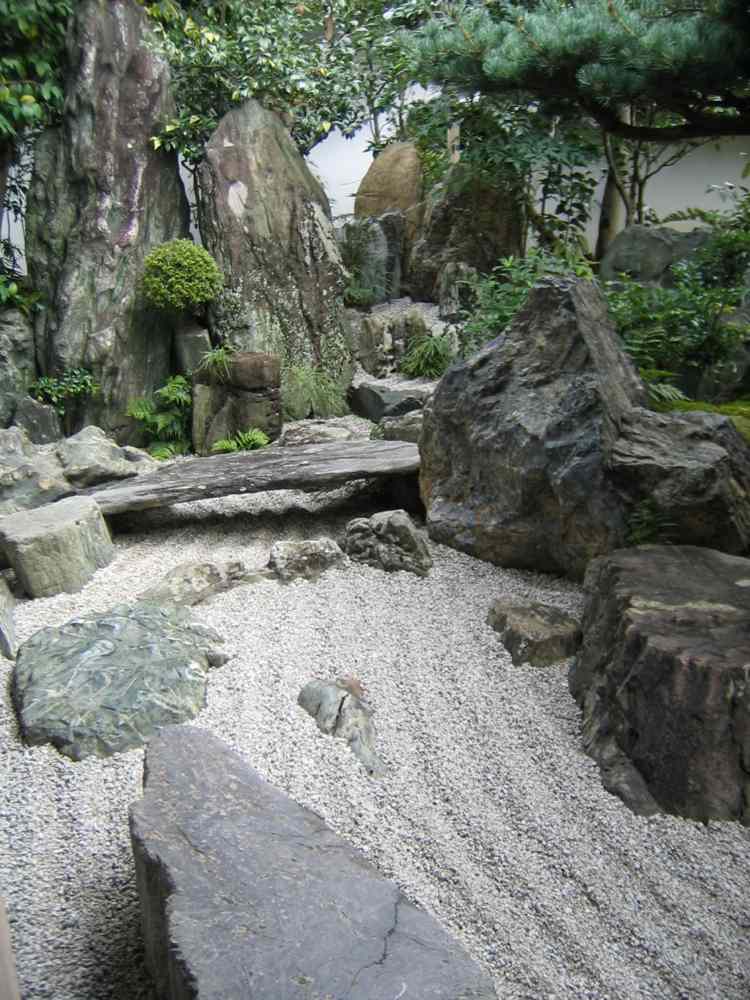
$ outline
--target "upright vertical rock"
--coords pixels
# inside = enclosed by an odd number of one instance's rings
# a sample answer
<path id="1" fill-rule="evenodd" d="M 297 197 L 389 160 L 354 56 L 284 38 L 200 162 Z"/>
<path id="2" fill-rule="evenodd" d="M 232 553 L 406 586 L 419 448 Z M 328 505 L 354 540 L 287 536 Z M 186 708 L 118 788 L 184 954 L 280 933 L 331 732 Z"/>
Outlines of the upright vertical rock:
<path id="1" fill-rule="evenodd" d="M 172 332 L 169 322 L 145 307 L 138 290 L 144 256 L 156 245 L 188 234 L 188 210 L 174 155 L 153 151 L 150 140 L 170 111 L 168 66 L 150 46 L 146 14 L 135 0 L 85 0 L 77 6 L 68 37 L 69 76 L 66 82 L 66 108 L 61 126 L 44 134 L 37 143 L 27 218 L 27 250 L 30 273 L 46 304 L 37 326 L 37 352 L 40 369 L 51 374 L 74 366 L 91 369 L 102 389 L 87 405 L 86 419 L 122 436 L 128 427 L 124 415 L 128 401 L 163 383 L 169 374 Z"/>
<path id="2" fill-rule="evenodd" d="M 203 241 L 223 270 L 229 284 L 239 293 L 244 313 L 243 350 L 278 353 L 284 362 L 316 364 L 336 377 L 348 378 L 352 356 L 343 308 L 344 273 L 324 190 L 311 174 L 278 116 L 252 100 L 225 115 L 207 145 L 206 157 L 197 174 L 199 220 Z"/>

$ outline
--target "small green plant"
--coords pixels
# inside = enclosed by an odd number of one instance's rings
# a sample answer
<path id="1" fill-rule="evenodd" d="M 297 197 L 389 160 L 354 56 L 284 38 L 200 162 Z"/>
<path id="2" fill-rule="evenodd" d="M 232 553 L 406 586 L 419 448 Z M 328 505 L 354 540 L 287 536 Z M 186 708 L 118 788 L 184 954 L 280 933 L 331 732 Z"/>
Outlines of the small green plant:
<path id="1" fill-rule="evenodd" d="M 414 337 L 410 340 L 405 354 L 400 365 L 400 370 L 405 374 L 411 377 L 421 377 L 433 379 L 440 378 L 449 366 L 455 355 L 451 339 L 447 334 L 431 335 Z"/>
<path id="2" fill-rule="evenodd" d="M 269 437 L 259 428 L 251 427 L 244 431 L 239 431 L 231 438 L 219 439 L 212 447 L 212 452 L 219 453 L 230 453 L 240 451 L 256 450 L 267 446 L 270 442 Z"/>
<path id="3" fill-rule="evenodd" d="M 219 381 L 225 382 L 229 379 L 231 363 L 236 350 L 230 345 L 223 344 L 209 350 L 203 354 L 196 370 L 200 372 L 208 372 L 215 376 Z"/>
<path id="4" fill-rule="evenodd" d="M 186 454 L 190 449 L 192 397 L 191 385 L 183 375 L 175 375 L 170 378 L 165 385 L 155 391 L 153 398 L 141 398 L 131 401 L 126 411 L 127 415 L 139 423 L 147 439 L 148 450 L 154 457 L 159 459 L 172 457 L 176 454 Z"/>
<path id="5" fill-rule="evenodd" d="M 222 289 L 223 277 L 216 263 L 206 250 L 187 239 L 177 239 L 161 245 L 150 252 L 144 260 L 143 288 L 147 300 L 151 305 L 164 310 L 179 311 L 196 309 L 215 299 Z"/>
<path id="6" fill-rule="evenodd" d="M 343 415 L 348 412 L 344 390 L 341 384 L 324 370 L 306 365 L 297 365 L 283 368 L 281 380 L 282 406 L 284 417 L 290 420 L 306 419 L 311 416 L 326 418 Z"/>
<path id="7" fill-rule="evenodd" d="M 22 281 L 0 269 L 0 309 L 13 308 L 18 309 L 28 317 L 38 306 L 40 299 L 40 295 L 25 288 Z"/>
<path id="8" fill-rule="evenodd" d="M 95 396 L 100 390 L 100 386 L 95 380 L 91 372 L 83 368 L 65 369 L 61 376 L 42 376 L 29 386 L 29 393 L 39 401 L 53 406 L 60 417 L 64 419 L 69 416 L 76 403 L 87 397 Z"/>
<path id="9" fill-rule="evenodd" d="M 648 498 L 641 501 L 633 508 L 628 519 L 626 538 L 627 544 L 632 546 L 648 544 L 670 544 L 674 539 L 676 525 L 662 510 L 661 512 L 653 499 Z"/>
<path id="10" fill-rule="evenodd" d="M 350 307 L 366 309 L 373 305 L 376 297 L 375 292 L 372 288 L 363 287 L 353 282 L 344 287 L 344 304 Z"/>

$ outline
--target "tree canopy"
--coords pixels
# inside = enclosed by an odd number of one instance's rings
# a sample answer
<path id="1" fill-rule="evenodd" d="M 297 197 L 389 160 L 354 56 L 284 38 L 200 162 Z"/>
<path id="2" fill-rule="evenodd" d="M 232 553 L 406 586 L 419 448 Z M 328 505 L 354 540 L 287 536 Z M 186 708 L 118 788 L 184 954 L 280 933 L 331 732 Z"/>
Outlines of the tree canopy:
<path id="1" fill-rule="evenodd" d="M 713 136 L 750 134 L 750 7 L 737 0 L 551 0 L 530 4 L 488 0 L 487 4 L 465 3 L 450 5 L 416 34 L 410 46 L 417 76 L 490 96 L 523 92 L 534 95 L 549 108 L 579 109 L 611 135 L 638 140 L 668 142 Z M 655 107 L 665 114 L 659 121 L 645 124 L 622 112 L 624 108 Z"/>

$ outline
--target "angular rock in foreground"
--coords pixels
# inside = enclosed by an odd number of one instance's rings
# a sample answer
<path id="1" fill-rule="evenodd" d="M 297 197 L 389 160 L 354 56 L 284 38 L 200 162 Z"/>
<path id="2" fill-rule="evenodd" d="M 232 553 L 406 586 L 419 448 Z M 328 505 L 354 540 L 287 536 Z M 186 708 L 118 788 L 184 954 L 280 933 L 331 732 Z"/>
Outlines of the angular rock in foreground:
<path id="1" fill-rule="evenodd" d="M 147 956 L 161 999 L 179 1000 L 309 1000 L 329 997 L 335 1000 L 396 1000 L 497 1000 L 491 981 L 433 918 L 407 901 L 394 884 L 381 876 L 351 847 L 331 832 L 319 818 L 264 781 L 244 760 L 214 736 L 193 727 L 168 727 L 152 740 L 146 754 L 144 798 L 131 808 L 130 825 Z"/>
<path id="2" fill-rule="evenodd" d="M 527 662 L 534 666 L 544 666 L 566 659 L 575 653 L 580 644 L 581 636 L 580 624 L 576 619 L 555 607 L 535 602 L 519 605 L 501 598 L 493 604 L 488 615 L 488 624 L 498 632 L 505 647 L 511 655 L 513 664 L 518 665 Z"/>
<path id="3" fill-rule="evenodd" d="M 360 683 L 355 677 L 333 681 L 312 680 L 305 685 L 298 696 L 298 703 L 315 721 L 320 731 L 346 741 L 352 751 L 371 775 L 380 774 L 383 769 L 374 750 L 375 732 L 371 710 L 366 707 L 356 692 L 364 694 Z"/>
<path id="4" fill-rule="evenodd" d="M 60 627 L 42 629 L 20 646 L 13 674 L 13 699 L 24 739 L 31 744 L 51 743 L 74 761 L 93 755 L 106 756 L 143 745 L 158 727 L 194 717 L 204 705 L 208 668 L 226 662 L 227 656 L 214 650 L 223 640 L 211 629 L 194 624 L 185 608 L 140 605 L 115 607 L 108 613 L 77 618 Z"/>
<path id="5" fill-rule="evenodd" d="M 660 810 L 696 820 L 738 820 L 750 826 L 750 687 L 747 680 L 750 651 L 750 560 L 692 546 L 644 546 L 617 551 L 590 564 L 585 581 L 587 600 L 583 624 L 584 642 L 569 674 L 570 690 L 583 709 L 583 747 L 601 764 L 603 785 L 637 812 L 647 814 Z"/>

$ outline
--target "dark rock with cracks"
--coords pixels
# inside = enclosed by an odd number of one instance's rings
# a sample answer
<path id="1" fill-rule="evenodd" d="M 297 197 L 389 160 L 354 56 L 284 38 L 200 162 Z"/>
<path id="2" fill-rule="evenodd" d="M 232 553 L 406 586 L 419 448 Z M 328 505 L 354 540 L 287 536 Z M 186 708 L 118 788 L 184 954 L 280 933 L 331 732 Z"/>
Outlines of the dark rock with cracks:
<path id="1" fill-rule="evenodd" d="M 570 690 L 583 711 L 583 747 L 600 764 L 604 786 L 638 813 L 666 812 L 700 821 L 737 820 L 750 826 L 750 689 L 747 672 L 750 661 L 750 560 L 692 546 L 644 546 L 615 552 L 594 561 L 586 573 L 582 647 L 569 672 Z"/>
<path id="2" fill-rule="evenodd" d="M 521 606 L 500 598 L 492 606 L 488 615 L 488 624 L 500 634 L 502 643 L 511 655 L 512 662 L 517 665 L 527 662 L 534 666 L 544 666 L 566 659 L 574 654 L 580 645 L 581 637 L 580 621 L 556 607 L 533 602 Z"/>
<path id="3" fill-rule="evenodd" d="M 167 62 L 159 55 L 145 10 L 134 0 L 86 0 L 75 5 L 67 36 L 69 72 L 65 82 L 65 104 L 60 126 L 43 132 L 35 144 L 34 169 L 28 197 L 26 221 L 26 253 L 33 284 L 44 304 L 36 323 L 37 358 L 43 373 L 53 374 L 68 368 L 89 368 L 102 389 L 83 401 L 79 423 L 96 423 L 123 441 L 133 432 L 125 413 L 129 402 L 163 385 L 171 373 L 173 320 L 146 306 L 139 287 L 145 255 L 157 245 L 189 234 L 189 209 L 179 176 L 176 154 L 153 149 L 152 139 L 173 113 Z"/>
<path id="4" fill-rule="evenodd" d="M 42 403 L 29 395 L 25 395 L 18 398 L 13 415 L 13 425 L 24 430 L 32 444 L 44 444 L 59 440 L 62 436 L 60 417 L 53 406 Z"/>
<path id="5" fill-rule="evenodd" d="M 31 744 L 50 743 L 74 761 L 94 755 L 107 756 L 143 745 L 159 727 L 193 718 L 204 707 L 208 669 L 226 662 L 227 656 L 215 649 L 223 640 L 213 630 L 194 623 L 186 609 L 141 604 L 133 606 L 118 606 L 106 613 L 78 617 L 59 627 L 42 629 L 19 647 L 12 683 L 13 700 L 24 739 Z"/>
<path id="6" fill-rule="evenodd" d="M 353 413 L 377 423 L 384 417 L 399 416 L 415 410 L 420 410 L 433 392 L 433 384 L 423 387 L 411 386 L 396 389 L 392 385 L 380 383 L 376 381 L 368 382 L 359 381 L 354 383 L 348 391 L 347 399 Z"/>
<path id="7" fill-rule="evenodd" d="M 371 775 L 378 775 L 383 770 L 374 749 L 375 733 L 371 710 L 367 708 L 347 684 L 339 681 L 312 680 L 299 693 L 298 703 L 315 721 L 320 731 L 329 735 L 343 739 Z"/>
<path id="8" fill-rule="evenodd" d="M 582 577 L 589 560 L 624 545 L 631 517 L 647 503 L 658 521 L 669 522 L 671 538 L 740 553 L 750 544 L 750 461 L 747 446 L 728 419 L 714 414 L 657 414 L 645 408 L 646 392 L 609 319 L 605 300 L 595 285 L 581 280 L 546 278 L 531 292 L 526 304 L 505 331 L 468 360 L 451 366 L 425 408 L 420 450 L 420 482 L 429 533 L 436 540 L 501 565 Z"/>
<path id="9" fill-rule="evenodd" d="M 456 941 L 430 916 L 406 900 L 396 885 L 382 877 L 363 857 L 326 827 L 324 821 L 263 780 L 242 758 L 214 736 L 193 727 L 168 727 L 152 740 L 146 752 L 144 798 L 131 808 L 130 825 L 147 958 L 155 980 L 157 994 L 165 1000 L 307 1000 L 326 997 L 353 1000 L 497 1000 L 492 983 Z"/>
<path id="10" fill-rule="evenodd" d="M 432 558 L 424 537 L 404 510 L 394 510 L 376 513 L 369 518 L 355 518 L 347 524 L 344 545 L 344 549 L 352 559 L 390 572 L 402 570 L 414 573 L 420 576 L 426 576 L 432 566 Z"/>

